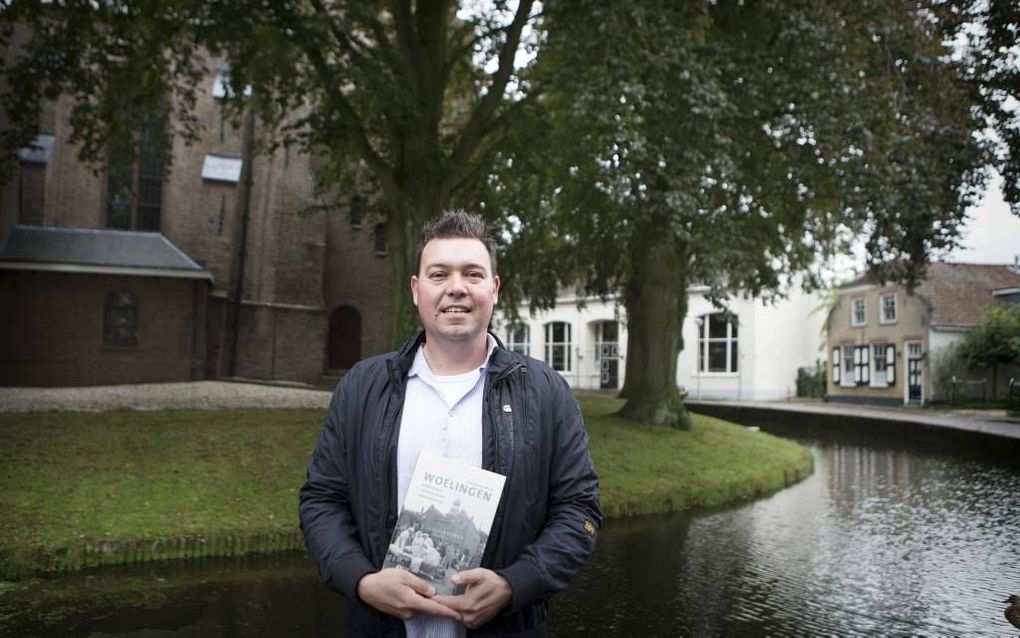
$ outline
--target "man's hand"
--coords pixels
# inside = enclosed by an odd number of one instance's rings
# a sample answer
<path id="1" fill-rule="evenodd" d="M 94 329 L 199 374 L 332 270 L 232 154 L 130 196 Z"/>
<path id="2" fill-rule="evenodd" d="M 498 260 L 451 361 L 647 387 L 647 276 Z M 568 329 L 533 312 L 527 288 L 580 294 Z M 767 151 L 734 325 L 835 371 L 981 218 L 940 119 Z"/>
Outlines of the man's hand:
<path id="1" fill-rule="evenodd" d="M 460 613 L 462 623 L 473 630 L 480 626 L 495 616 L 511 601 L 513 592 L 508 582 L 499 574 L 484 568 L 476 568 L 456 573 L 451 579 L 456 585 L 467 585 L 465 593 L 458 596 L 435 596 L 432 600 Z"/>
<path id="2" fill-rule="evenodd" d="M 425 614 L 461 620 L 461 614 L 433 598 L 436 589 L 425 581 L 404 570 L 396 568 L 388 568 L 362 577 L 357 586 L 357 594 L 361 601 L 387 614 L 406 620 L 420 614 Z"/>

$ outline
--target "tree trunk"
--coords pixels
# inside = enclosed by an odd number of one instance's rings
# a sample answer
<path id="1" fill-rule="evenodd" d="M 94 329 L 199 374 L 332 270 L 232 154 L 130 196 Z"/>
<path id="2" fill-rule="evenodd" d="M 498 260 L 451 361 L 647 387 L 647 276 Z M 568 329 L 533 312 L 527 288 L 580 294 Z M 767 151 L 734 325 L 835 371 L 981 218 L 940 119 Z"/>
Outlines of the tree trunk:
<path id="1" fill-rule="evenodd" d="M 445 0 L 438 2 L 410 3 L 401 3 L 405 10 L 392 13 L 397 36 L 391 44 L 400 63 L 393 68 L 395 78 L 410 74 L 411 80 L 399 88 L 409 102 L 384 117 L 389 128 L 386 145 L 392 152 L 391 164 L 381 158 L 366 139 L 361 152 L 369 165 L 377 174 L 386 200 L 387 238 L 392 277 L 390 341 L 393 348 L 398 346 L 421 325 L 411 300 L 407 282 L 414 271 L 417 244 L 424 223 L 447 208 L 455 185 L 476 166 L 476 153 L 483 138 L 493 135 L 493 124 L 514 70 L 513 60 L 525 26 L 530 20 L 532 0 L 518 1 L 512 22 L 504 31 L 497 67 L 485 94 L 473 100 L 452 77 L 452 67 L 473 55 L 460 39 L 460 31 L 452 41 L 449 33 L 457 4 Z M 460 117 L 454 115 L 473 102 L 470 112 Z M 451 135 L 451 123 L 460 126 L 459 133 Z M 388 109 L 386 104 L 376 104 L 374 108 Z"/>
<path id="2" fill-rule="evenodd" d="M 624 291 L 624 302 L 627 313 L 628 338 L 625 387 L 621 393 L 628 400 L 618 414 L 632 420 L 690 430 L 691 422 L 676 384 L 677 357 L 682 347 L 681 327 L 687 304 L 686 279 L 683 267 L 685 250 L 675 244 L 670 234 L 653 227 L 634 242 L 631 275 Z"/>
<path id="3" fill-rule="evenodd" d="M 390 292 L 392 305 L 390 332 L 390 345 L 394 348 L 399 347 L 409 336 L 421 327 L 416 308 L 412 303 L 409 286 L 410 275 L 415 274 L 417 246 L 424 224 L 448 207 L 449 194 L 444 185 L 447 180 L 440 169 L 426 170 L 428 164 L 438 165 L 439 159 L 437 153 L 431 160 L 419 159 L 413 161 L 420 167 L 418 171 L 410 171 L 402 181 L 403 189 L 387 198 L 389 209 L 387 216 L 387 253 L 390 263 L 392 283 Z"/>
<path id="4" fill-rule="evenodd" d="M 415 224 L 415 218 L 390 215 L 387 222 L 387 253 L 390 263 L 392 285 L 390 291 L 391 301 L 390 332 L 389 340 L 391 348 L 397 348 L 412 333 L 419 327 L 419 320 L 410 296 L 409 282 L 410 276 L 413 272 L 417 237 L 414 228 L 420 233 L 421 223 Z"/>
<path id="5" fill-rule="evenodd" d="M 357 120 L 362 157 L 377 175 L 386 201 L 387 249 L 391 267 L 390 346 L 397 347 L 421 325 L 409 294 L 408 281 L 415 268 L 415 253 L 423 224 L 448 207 L 452 190 L 479 161 L 475 154 L 484 138 L 493 134 L 493 125 L 515 67 L 514 58 L 524 29 L 530 19 L 533 0 L 518 1 L 512 22 L 503 32 L 503 42 L 487 93 L 475 99 L 454 78 L 452 68 L 471 59 L 473 49 L 464 45 L 459 27 L 452 40 L 450 32 L 457 4 L 444 0 L 436 2 L 400 3 L 402 9 L 391 12 L 395 37 L 386 45 L 393 48 L 381 55 L 399 83 L 399 92 L 372 95 L 372 109 L 383 111 L 387 139 L 379 145 L 391 152 L 377 152 L 362 123 L 373 118 L 357 118 L 354 109 L 340 93 L 334 100 Z M 388 103 L 376 103 L 376 99 L 388 100 L 399 93 L 405 100 L 392 109 Z M 371 73 L 377 72 L 375 55 L 368 56 Z M 462 116 L 455 115 L 473 102 L 470 111 Z M 455 136 L 450 126 L 461 127 Z M 316 59 L 319 53 L 313 49 L 309 54 Z"/>

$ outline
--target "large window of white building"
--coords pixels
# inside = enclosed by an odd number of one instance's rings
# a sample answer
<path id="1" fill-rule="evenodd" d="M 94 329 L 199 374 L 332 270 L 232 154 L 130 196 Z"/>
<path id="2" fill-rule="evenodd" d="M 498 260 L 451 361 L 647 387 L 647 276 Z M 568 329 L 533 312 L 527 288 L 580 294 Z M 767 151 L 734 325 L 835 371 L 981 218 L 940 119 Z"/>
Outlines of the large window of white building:
<path id="1" fill-rule="evenodd" d="M 733 373 L 738 372 L 738 326 L 735 317 L 722 312 L 703 315 L 697 318 L 698 332 L 698 372 Z"/>
<path id="2" fill-rule="evenodd" d="M 507 349 L 526 355 L 530 355 L 530 329 L 528 325 L 520 325 L 510 329 L 507 335 Z"/>
<path id="3" fill-rule="evenodd" d="M 571 361 L 571 325 L 566 322 L 551 322 L 545 324 L 545 361 L 556 371 L 568 371 L 572 370 Z"/>

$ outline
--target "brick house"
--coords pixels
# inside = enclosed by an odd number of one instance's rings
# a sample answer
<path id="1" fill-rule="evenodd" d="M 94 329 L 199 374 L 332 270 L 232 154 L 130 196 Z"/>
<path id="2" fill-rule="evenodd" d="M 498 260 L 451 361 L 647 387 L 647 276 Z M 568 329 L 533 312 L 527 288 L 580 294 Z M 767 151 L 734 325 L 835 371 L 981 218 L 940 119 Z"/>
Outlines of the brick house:
<path id="1" fill-rule="evenodd" d="M 0 250 L 0 306 L 6 309 L 0 316 L 0 384 L 60 386 L 120 382 L 123 378 L 139 382 L 185 381 L 202 378 L 205 365 L 205 314 L 211 275 L 158 233 L 95 229 L 17 226 L 10 230 Z"/>
<path id="2" fill-rule="evenodd" d="M 982 322 L 994 304 L 1011 302 L 1020 286 L 1020 271 L 1012 266 L 934 262 L 929 264 L 924 280 L 911 295 L 903 285 L 875 283 L 866 275 L 839 288 L 838 297 L 827 318 L 828 346 L 830 371 L 827 386 L 828 400 L 880 404 L 919 404 L 947 399 L 937 395 L 932 382 L 933 354 L 961 339 L 971 329 Z"/>
<path id="3" fill-rule="evenodd" d="M 165 154 L 149 142 L 153 136 L 143 128 L 137 132 L 137 157 L 133 160 L 111 157 L 99 167 L 82 164 L 70 139 L 70 99 L 63 97 L 43 108 L 36 145 L 19 152 L 20 173 L 0 188 L 0 243 L 16 251 L 30 227 L 107 231 L 103 237 L 116 235 L 115 231 L 158 235 L 201 270 L 206 278 L 199 372 L 191 372 L 190 378 L 229 376 L 315 383 L 388 346 L 390 268 L 386 255 L 384 227 L 366 210 L 352 228 L 344 205 L 327 205 L 315 188 L 316 158 L 289 148 L 254 155 L 249 150 L 260 126 L 256 119 L 235 128 L 223 114 L 225 68 L 220 60 L 209 59 L 210 72 L 193 110 L 204 130 L 191 146 L 176 139 Z M 59 370 L 64 355 L 16 372 L 3 374 L 2 384 L 53 384 L 62 379 L 84 384 L 149 381 L 151 374 L 134 374 L 139 368 Z M 4 276 L 17 278 L 18 300 L 30 295 L 48 297 L 38 303 L 50 308 L 58 307 L 61 287 L 52 287 L 53 272 L 40 267 Z M 166 331 L 157 329 L 139 300 L 138 350 L 170 348 Z M 91 288 L 92 300 L 80 300 L 93 322 L 99 322 L 110 281 L 99 285 L 91 274 L 79 295 Z M 28 306 L 2 304 L 0 326 L 28 326 Z M 101 328 L 62 344 L 63 350 L 91 351 Z M 171 277 L 147 278 L 129 280 L 142 286 L 170 286 Z M 41 346 L 30 350 L 34 357 L 47 357 L 53 352 Z M 181 308 L 192 308 L 191 296 L 181 297 Z M 49 254 L 50 264 L 62 263 L 60 255 Z M 61 286 L 72 280 L 64 273 Z M 31 339 L 45 339 L 32 331 Z"/>

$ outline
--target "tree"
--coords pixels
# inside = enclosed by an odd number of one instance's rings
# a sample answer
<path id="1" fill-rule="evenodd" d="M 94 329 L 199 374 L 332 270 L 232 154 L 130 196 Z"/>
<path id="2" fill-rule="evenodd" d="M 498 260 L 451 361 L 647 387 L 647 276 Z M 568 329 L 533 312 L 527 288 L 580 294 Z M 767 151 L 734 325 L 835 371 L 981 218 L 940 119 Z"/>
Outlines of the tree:
<path id="1" fill-rule="evenodd" d="M 1020 108 L 1016 107 L 1020 99 L 1020 4 L 1011 0 L 946 0 L 932 3 L 932 9 L 946 38 L 958 43 L 962 60 L 961 66 L 967 81 L 976 87 L 981 98 L 977 106 L 991 134 L 994 150 L 991 162 L 1003 177 L 1004 195 L 1014 214 L 1020 215 Z"/>
<path id="2" fill-rule="evenodd" d="M 1006 364 L 1020 365 L 1020 306 L 994 306 L 983 322 L 968 333 L 963 343 L 962 354 L 969 367 L 992 368 L 992 400 L 996 399 L 999 366 Z"/>
<path id="3" fill-rule="evenodd" d="M 955 402 L 957 397 L 956 390 L 956 385 L 965 379 L 968 369 L 968 365 L 964 350 L 963 342 L 952 342 L 946 346 L 933 352 L 931 364 L 932 376 L 932 384 L 934 391 L 934 399 L 949 402 Z"/>
<path id="4" fill-rule="evenodd" d="M 405 281 L 413 267 L 415 240 L 424 221 L 457 200 L 458 192 L 480 175 L 517 107 L 528 100 L 528 86 L 518 80 L 516 57 L 523 47 L 525 27 L 536 19 L 532 0 L 496 1 L 472 13 L 450 0 L 391 0 L 372 2 L 332 2 L 325 0 L 191 2 L 187 0 L 126 0 L 59 2 L 16 0 L 0 12 L 0 45 L 11 53 L 0 70 L 0 108 L 7 125 L 0 137 L 0 183 L 11 174 L 15 150 L 33 140 L 40 102 L 67 94 L 75 99 L 71 120 L 83 160 L 102 160 L 110 147 L 119 145 L 120 155 L 132 156 L 131 133 L 146 116 L 146 107 L 162 100 L 173 106 L 172 128 L 162 132 L 164 144 L 172 134 L 195 139 L 198 124 L 190 113 L 199 84 L 206 72 L 201 51 L 224 56 L 230 67 L 230 82 L 237 97 L 247 85 L 254 89 L 249 100 L 234 99 L 235 116 L 250 108 L 276 143 L 296 143 L 327 158 L 322 180 L 332 185 L 361 177 L 378 197 L 385 216 L 393 282 Z M 418 323 L 404 286 L 393 285 L 392 342 L 397 343 Z"/>
<path id="5" fill-rule="evenodd" d="M 930 255 L 954 245 L 964 213 L 984 184 L 985 145 L 972 135 L 983 124 L 971 111 L 978 97 L 950 56 L 938 25 L 927 8 L 886 2 L 832 3 L 721 0 L 712 4 L 578 1 L 551 4 L 544 12 L 548 38 L 529 80 L 544 87 L 543 100 L 531 106 L 534 136 L 503 157 L 490 201 L 504 208 L 513 240 L 508 255 L 518 267 L 549 265 L 532 247 L 559 249 L 557 281 L 599 295 L 618 294 L 627 312 L 628 332 L 624 417 L 684 426 L 689 422 L 674 381 L 689 283 L 707 284 L 721 305 L 728 290 L 775 297 L 799 274 L 809 286 L 819 284 L 825 259 L 844 251 L 857 237 L 865 237 L 870 271 L 915 285 Z"/>
<path id="6" fill-rule="evenodd" d="M 5 159 L 30 140 L 38 101 L 64 93 L 77 98 L 73 120 L 83 154 L 96 160 L 143 119 L 142 107 L 157 97 L 172 98 L 174 134 L 195 135 L 188 107 L 204 71 L 195 52 L 205 49 L 227 57 L 234 93 L 251 84 L 252 99 L 233 101 L 239 112 L 250 107 L 282 143 L 298 143 L 327 155 L 324 179 L 333 183 L 362 178 L 384 205 L 395 282 L 407 278 L 421 221 L 452 202 L 480 201 L 508 244 L 504 267 L 514 271 L 503 304 L 528 296 L 536 305 L 548 304 L 559 286 L 580 284 L 589 294 L 618 294 L 628 313 L 626 415 L 683 425 L 687 418 L 674 382 L 689 282 L 707 283 L 721 305 L 728 290 L 777 296 L 798 272 L 809 285 L 819 283 L 819 263 L 865 236 L 872 271 L 913 284 L 928 256 L 954 244 L 965 209 L 983 185 L 987 145 L 971 135 L 986 124 L 971 107 L 990 104 L 979 92 L 1008 77 L 995 68 L 954 61 L 946 41 L 989 5 L 980 0 L 920 3 L 729 0 L 701 3 L 549 1 L 539 15 L 531 0 L 498 0 L 468 12 L 449 0 L 330 3 L 325 0 L 270 2 L 154 0 L 55 3 L 19 0 L 3 11 L 0 43 L 15 53 L 3 69 L 1 110 L 12 125 L 0 134 Z M 416 322 L 405 291 L 393 285 L 394 342 Z M 1008 11 L 988 15 L 996 43 L 1011 32 Z M 528 65 L 514 63 L 526 40 L 537 55 Z"/>

